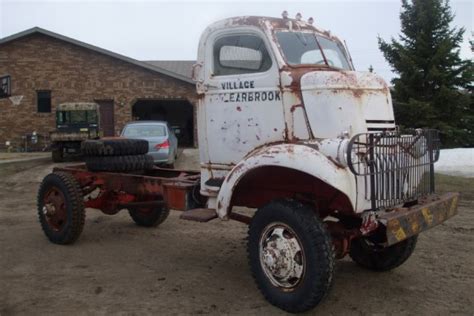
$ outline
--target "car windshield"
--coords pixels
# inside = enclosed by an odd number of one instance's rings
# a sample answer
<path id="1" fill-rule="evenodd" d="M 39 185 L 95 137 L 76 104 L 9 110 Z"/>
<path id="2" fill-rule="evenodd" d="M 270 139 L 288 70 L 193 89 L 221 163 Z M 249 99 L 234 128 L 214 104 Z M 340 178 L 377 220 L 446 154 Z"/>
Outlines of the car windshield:
<path id="1" fill-rule="evenodd" d="M 124 131 L 123 136 L 128 137 L 159 137 L 166 136 L 167 134 L 165 125 L 158 124 L 150 125 L 143 125 L 139 124 L 141 125 L 130 125 L 126 127 Z"/>
<path id="2" fill-rule="evenodd" d="M 276 35 L 283 53 L 287 61 L 291 65 L 326 65 L 330 67 L 338 68 L 346 70 L 351 70 L 351 68 L 347 58 L 344 52 L 344 49 L 340 43 L 314 33 L 286 31 L 278 31 Z"/>
<path id="3" fill-rule="evenodd" d="M 73 111 L 58 111 L 57 114 L 57 120 L 58 124 L 77 123 L 90 123 L 94 124 L 98 122 L 97 112 L 93 110 L 75 110 Z"/>

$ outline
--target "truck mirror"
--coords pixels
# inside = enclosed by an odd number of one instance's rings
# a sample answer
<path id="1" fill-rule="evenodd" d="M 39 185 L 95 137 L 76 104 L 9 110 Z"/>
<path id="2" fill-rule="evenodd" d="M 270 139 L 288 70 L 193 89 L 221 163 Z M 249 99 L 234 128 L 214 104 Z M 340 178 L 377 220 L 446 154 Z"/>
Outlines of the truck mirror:
<path id="1" fill-rule="evenodd" d="M 199 77 L 199 73 L 202 67 L 202 63 L 195 63 L 197 64 L 193 64 L 192 69 L 192 80 L 197 81 L 198 77 Z"/>

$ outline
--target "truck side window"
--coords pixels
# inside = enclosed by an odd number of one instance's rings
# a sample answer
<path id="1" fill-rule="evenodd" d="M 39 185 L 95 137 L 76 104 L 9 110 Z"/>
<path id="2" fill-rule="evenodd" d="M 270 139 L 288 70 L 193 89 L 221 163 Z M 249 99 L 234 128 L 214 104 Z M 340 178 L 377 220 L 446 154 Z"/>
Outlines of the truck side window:
<path id="1" fill-rule="evenodd" d="M 234 35 L 221 38 L 216 41 L 214 45 L 214 76 L 225 75 L 252 73 L 264 72 L 270 68 L 272 64 L 271 59 L 266 48 L 263 40 L 257 36 L 251 35 Z"/>

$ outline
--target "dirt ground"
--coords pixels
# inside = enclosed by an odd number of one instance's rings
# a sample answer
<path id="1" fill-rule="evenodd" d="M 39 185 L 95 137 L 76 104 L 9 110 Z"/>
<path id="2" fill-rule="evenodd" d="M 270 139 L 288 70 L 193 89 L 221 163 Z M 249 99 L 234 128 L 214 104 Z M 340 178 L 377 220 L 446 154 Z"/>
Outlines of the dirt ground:
<path id="1" fill-rule="evenodd" d="M 20 152 L 21 153 L 15 152 L 10 153 L 4 152 L 0 152 L 0 161 L 3 161 L 15 159 L 27 159 L 45 157 L 50 157 L 52 153 L 46 152 L 31 152 L 26 153 Z"/>
<path id="2" fill-rule="evenodd" d="M 178 220 L 179 212 L 173 212 L 167 221 L 158 228 L 149 229 L 136 226 L 125 212 L 111 217 L 90 209 L 87 215 L 85 229 L 79 241 L 71 246 L 60 246 L 49 243 L 43 234 L 37 220 L 35 201 L 38 184 L 54 165 L 46 163 L 13 173 L 0 173 L 0 315 L 21 314 L 119 314 L 132 315 L 155 314 L 219 314 L 278 315 L 284 313 L 266 302 L 258 291 L 250 275 L 246 255 L 246 226 L 237 222 L 212 221 L 204 224 Z M 325 301 L 309 314 L 328 315 L 382 315 L 401 314 L 424 315 L 474 315 L 474 180 L 443 176 L 438 178 L 440 191 L 461 190 L 463 194 L 458 215 L 447 222 L 421 235 L 415 253 L 404 265 L 393 271 L 385 273 L 375 273 L 361 269 L 347 258 L 337 263 L 333 289 Z M 193 165 L 197 160 L 195 155 L 186 152 L 181 156 Z"/>

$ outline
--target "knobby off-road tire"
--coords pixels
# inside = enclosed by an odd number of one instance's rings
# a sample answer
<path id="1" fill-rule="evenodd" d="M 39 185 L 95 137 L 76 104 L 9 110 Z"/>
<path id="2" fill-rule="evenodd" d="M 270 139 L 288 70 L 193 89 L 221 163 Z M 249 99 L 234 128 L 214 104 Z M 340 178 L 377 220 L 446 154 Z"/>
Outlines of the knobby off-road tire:
<path id="1" fill-rule="evenodd" d="M 51 173 L 45 177 L 40 185 L 37 197 L 37 207 L 39 219 L 43 232 L 52 243 L 61 244 L 70 244 L 75 242 L 82 232 L 85 220 L 85 212 L 82 192 L 78 183 L 71 174 L 60 172 Z"/>
<path id="2" fill-rule="evenodd" d="M 417 236 L 413 236 L 403 241 L 389 247 L 384 248 L 370 243 L 367 239 L 363 238 L 356 239 L 351 242 L 350 256 L 354 262 L 367 269 L 375 271 L 386 271 L 391 270 L 403 264 L 413 253 L 417 242 Z"/>
<path id="3" fill-rule="evenodd" d="M 159 225 L 165 221 L 169 215 L 170 211 L 168 207 L 162 206 L 164 207 L 144 208 L 132 208 L 128 209 L 129 214 L 135 223 L 140 226 L 149 227 L 155 227 Z"/>
<path id="4" fill-rule="evenodd" d="M 88 170 L 93 171 L 120 172 L 134 171 L 141 170 L 147 170 L 152 169 L 154 165 L 153 161 L 153 157 L 149 155 L 131 155 L 127 156 L 108 156 L 86 157 L 85 159 L 86 165 Z"/>
<path id="5" fill-rule="evenodd" d="M 148 153 L 148 141 L 139 139 L 108 139 L 104 139 L 92 140 L 86 140 L 81 143 L 81 151 L 84 156 L 111 156 L 134 155 L 142 155 Z"/>
<path id="6" fill-rule="evenodd" d="M 329 234 L 324 227 L 322 222 L 316 215 L 312 208 L 297 201 L 289 199 L 273 201 L 257 211 L 250 224 L 248 243 L 247 247 L 250 267 L 258 287 L 266 299 L 272 304 L 288 312 L 302 312 L 312 309 L 326 296 L 332 284 L 335 258 L 331 238 Z M 273 275 L 272 263 L 278 263 L 278 259 L 274 260 L 267 254 L 279 254 L 278 258 L 289 258 L 293 268 L 288 270 L 295 272 L 289 273 L 290 277 L 281 278 L 281 274 L 284 269 Z M 283 252 L 276 250 L 275 245 L 280 245 Z"/>

